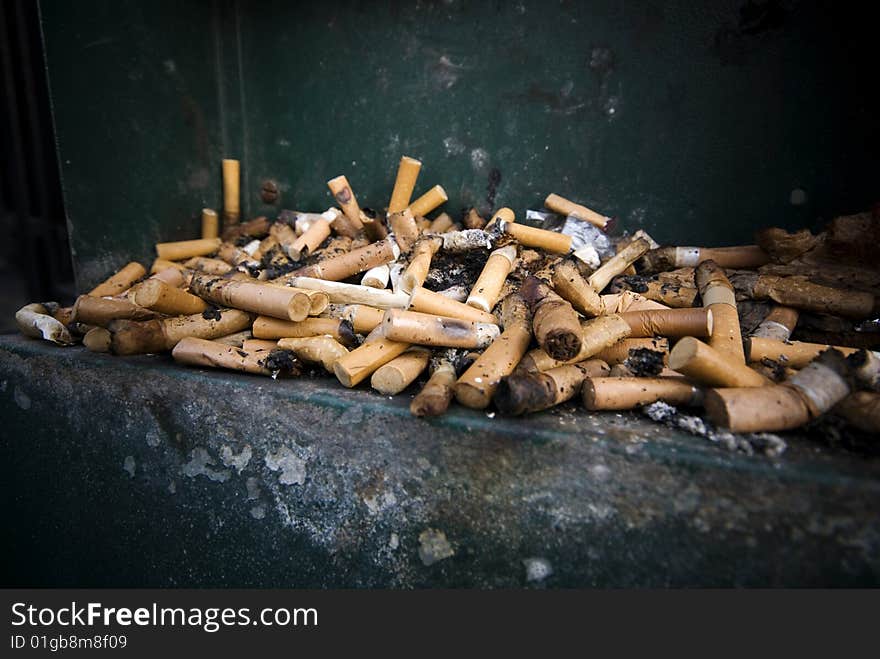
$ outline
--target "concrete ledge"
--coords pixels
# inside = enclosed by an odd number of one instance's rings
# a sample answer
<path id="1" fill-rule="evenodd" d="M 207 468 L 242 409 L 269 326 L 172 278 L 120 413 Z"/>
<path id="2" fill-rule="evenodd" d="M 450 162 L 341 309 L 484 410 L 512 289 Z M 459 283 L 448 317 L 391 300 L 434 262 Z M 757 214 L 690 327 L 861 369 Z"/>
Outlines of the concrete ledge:
<path id="1" fill-rule="evenodd" d="M 699 438 L 674 432 L 633 415 L 591 415 L 573 407 L 512 422 L 459 408 L 445 418 L 423 422 L 408 415 L 409 395 L 392 400 L 361 388 L 349 391 L 324 378 L 283 381 L 173 366 L 166 355 L 119 359 L 6 335 L 0 338 L 0 461 L 12 550 L 4 563 L 3 586 L 509 587 L 715 585 L 877 585 L 880 581 L 880 464 L 790 441 L 791 449 L 777 459 L 731 454 Z"/>

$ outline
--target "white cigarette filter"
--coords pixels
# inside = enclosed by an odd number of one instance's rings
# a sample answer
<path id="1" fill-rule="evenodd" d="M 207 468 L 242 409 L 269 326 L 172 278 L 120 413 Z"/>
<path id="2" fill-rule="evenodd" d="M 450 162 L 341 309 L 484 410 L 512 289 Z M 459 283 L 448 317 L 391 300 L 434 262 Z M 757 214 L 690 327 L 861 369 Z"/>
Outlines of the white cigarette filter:
<path id="1" fill-rule="evenodd" d="M 361 285 L 378 289 L 384 289 L 388 286 L 390 275 L 390 269 L 388 264 L 384 264 L 373 268 L 365 272 L 361 280 Z"/>

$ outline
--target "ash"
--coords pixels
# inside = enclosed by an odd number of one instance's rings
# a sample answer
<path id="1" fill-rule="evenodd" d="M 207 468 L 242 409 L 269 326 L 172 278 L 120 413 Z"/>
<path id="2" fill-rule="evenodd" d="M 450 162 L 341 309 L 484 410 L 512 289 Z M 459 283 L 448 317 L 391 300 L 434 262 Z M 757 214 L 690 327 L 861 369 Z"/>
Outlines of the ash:
<path id="1" fill-rule="evenodd" d="M 739 452 L 749 455 L 759 454 L 769 457 L 776 457 L 782 454 L 787 447 L 785 440 L 778 436 L 770 433 L 760 433 L 738 434 L 718 429 L 699 417 L 680 413 L 675 407 L 661 401 L 642 407 L 642 412 L 653 420 L 707 439 L 732 452 Z"/>

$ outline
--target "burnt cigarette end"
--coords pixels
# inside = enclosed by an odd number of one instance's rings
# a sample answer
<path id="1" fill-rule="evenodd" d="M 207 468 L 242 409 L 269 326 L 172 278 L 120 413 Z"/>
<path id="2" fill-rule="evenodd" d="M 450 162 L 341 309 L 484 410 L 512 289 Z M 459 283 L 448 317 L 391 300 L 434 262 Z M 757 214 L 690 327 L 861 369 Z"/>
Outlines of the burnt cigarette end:
<path id="1" fill-rule="evenodd" d="M 344 319 L 339 322 L 338 332 L 339 336 L 338 339 L 341 344 L 347 348 L 352 349 L 358 345 L 358 340 L 352 324 L 349 320 Z"/>
<path id="2" fill-rule="evenodd" d="M 219 308 L 215 306 L 211 306 L 201 313 L 202 317 L 206 320 L 221 320 L 221 312 Z"/>
<path id="3" fill-rule="evenodd" d="M 629 370 L 636 376 L 641 377 L 651 377 L 659 375 L 663 370 L 666 353 L 663 351 L 652 350 L 648 348 L 634 348 L 629 351 L 629 355 L 624 363 Z"/>
<path id="4" fill-rule="evenodd" d="M 513 374 L 504 378 L 499 383 L 493 401 L 501 414 L 512 416 L 523 414 L 530 411 L 543 409 L 552 404 L 554 399 L 554 391 L 553 382 L 551 378 L 541 373 L 531 374 Z"/>
<path id="5" fill-rule="evenodd" d="M 298 359 L 293 351 L 289 350 L 276 349 L 271 351 L 269 355 L 263 360 L 261 365 L 273 373 L 280 373 L 292 375 L 300 375 L 301 371 L 301 367 Z"/>

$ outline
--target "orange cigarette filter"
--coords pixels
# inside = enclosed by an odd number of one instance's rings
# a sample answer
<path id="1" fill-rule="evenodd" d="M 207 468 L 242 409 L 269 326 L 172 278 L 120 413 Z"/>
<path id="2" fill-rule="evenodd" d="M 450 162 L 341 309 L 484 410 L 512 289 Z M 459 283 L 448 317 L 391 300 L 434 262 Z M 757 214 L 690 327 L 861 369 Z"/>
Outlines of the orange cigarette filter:
<path id="1" fill-rule="evenodd" d="M 416 217 L 423 217 L 437 208 L 448 200 L 448 196 L 443 187 L 439 185 L 435 185 L 434 187 L 410 204 L 409 209 L 412 215 Z"/>
<path id="2" fill-rule="evenodd" d="M 858 349 L 854 348 L 796 341 L 783 342 L 771 339 L 752 336 L 745 341 L 749 362 L 760 362 L 766 359 L 775 361 L 792 368 L 799 369 L 804 367 L 818 357 L 821 353 L 832 348 L 836 349 L 846 356 L 856 353 Z"/>
<path id="3" fill-rule="evenodd" d="M 95 297 L 102 297 L 118 295 L 126 291 L 137 281 L 146 275 L 146 270 L 142 265 L 136 262 L 130 262 L 116 273 L 106 280 L 91 290 L 88 295 Z"/>
<path id="4" fill-rule="evenodd" d="M 544 206 L 561 215 L 574 217 L 588 222 L 603 230 L 607 229 L 613 224 L 613 220 L 598 213 L 582 205 L 578 204 L 556 194 L 550 194 L 545 200 Z"/>
<path id="5" fill-rule="evenodd" d="M 363 229 L 363 224 L 361 220 L 361 211 L 356 198 L 345 176 L 341 175 L 328 181 L 327 184 L 335 199 L 343 211 L 343 215 L 337 215 L 336 219 L 331 223 L 334 230 L 341 235 L 353 238 L 357 237 Z"/>
<path id="6" fill-rule="evenodd" d="M 240 164 L 238 160 L 232 159 L 222 159 L 222 166 L 223 191 L 224 199 L 224 226 L 231 226 L 240 223 Z"/>
<path id="7" fill-rule="evenodd" d="M 764 387 L 773 384 L 770 380 L 737 360 L 716 350 L 692 336 L 688 336 L 676 343 L 669 355 L 668 363 L 669 368 L 706 385 L 716 387 Z"/>
<path id="8" fill-rule="evenodd" d="M 707 337 L 711 336 L 713 325 L 713 317 L 711 309 L 699 308 L 690 309 L 664 309 L 640 311 L 631 311 L 618 314 L 631 327 L 631 338 L 659 336 L 674 337 Z"/>
<path id="9" fill-rule="evenodd" d="M 201 237 L 204 239 L 211 239 L 219 237 L 219 218 L 218 214 L 215 210 L 208 208 L 203 208 L 201 216 Z"/>
<path id="10" fill-rule="evenodd" d="M 403 156 L 400 161 L 394 186 L 388 208 L 389 214 L 396 213 L 402 211 L 409 206 L 411 198 L 422 164 L 420 161 L 408 156 Z"/>
<path id="11" fill-rule="evenodd" d="M 626 377 L 593 377 L 585 380 L 582 386 L 582 398 L 585 408 L 592 411 L 603 410 L 626 410 L 660 401 L 673 405 L 696 405 L 701 399 L 701 391 L 683 378 L 666 377 L 650 378 Z"/>
<path id="12" fill-rule="evenodd" d="M 501 231 L 511 236 L 524 246 L 537 248 L 556 253 L 565 254 L 571 252 L 572 238 L 565 234 L 501 220 L 497 223 Z"/>

